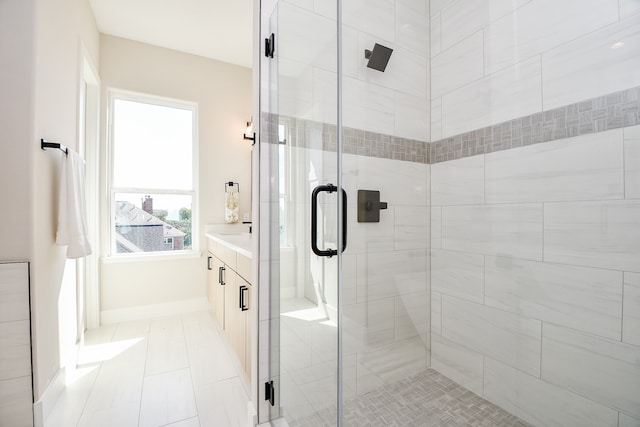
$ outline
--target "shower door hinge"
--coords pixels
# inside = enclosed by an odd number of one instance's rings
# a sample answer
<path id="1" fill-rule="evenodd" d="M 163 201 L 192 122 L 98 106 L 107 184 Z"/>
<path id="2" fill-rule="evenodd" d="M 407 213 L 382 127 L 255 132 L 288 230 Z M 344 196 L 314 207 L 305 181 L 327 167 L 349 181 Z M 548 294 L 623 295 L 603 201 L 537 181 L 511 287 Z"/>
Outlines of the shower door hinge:
<path id="1" fill-rule="evenodd" d="M 269 382 L 265 382 L 265 400 L 266 400 L 270 402 L 271 406 L 274 406 L 275 402 L 275 390 L 274 388 L 273 381 L 267 381 Z"/>
<path id="2" fill-rule="evenodd" d="M 270 37 L 265 39 L 265 56 L 268 57 L 272 58 L 274 57 L 275 49 L 275 34 L 271 33 Z"/>

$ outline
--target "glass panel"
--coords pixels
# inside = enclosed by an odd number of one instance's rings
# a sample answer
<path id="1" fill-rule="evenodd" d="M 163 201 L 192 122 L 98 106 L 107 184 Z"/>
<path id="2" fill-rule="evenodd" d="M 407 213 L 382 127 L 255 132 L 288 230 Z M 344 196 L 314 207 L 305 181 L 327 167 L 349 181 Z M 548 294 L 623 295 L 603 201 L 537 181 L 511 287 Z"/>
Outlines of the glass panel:
<path id="1" fill-rule="evenodd" d="M 277 24 L 275 58 L 266 64 L 271 74 L 269 111 L 263 123 L 269 129 L 270 147 L 261 147 L 270 153 L 268 162 L 271 175 L 269 197 L 277 208 L 276 213 L 270 208 L 269 215 L 277 215 L 277 220 L 271 218 L 271 224 L 278 224 L 279 233 L 271 233 L 271 251 L 277 245 L 277 255 L 273 256 L 271 279 L 271 310 L 278 308 L 278 318 L 271 321 L 271 345 L 279 344 L 270 354 L 273 380 L 277 387 L 277 409 L 271 410 L 272 417 L 281 416 L 292 426 L 318 425 L 337 426 L 338 395 L 337 390 L 337 289 L 338 277 L 336 256 L 324 257 L 313 254 L 311 237 L 313 189 L 323 185 L 337 185 L 336 121 L 337 89 L 336 59 L 337 27 L 335 20 L 314 12 L 313 7 L 302 7 L 298 1 L 279 1 L 271 20 L 272 29 Z M 315 203 L 317 210 L 317 245 L 321 251 L 337 248 L 337 192 L 320 192 Z"/>
<path id="2" fill-rule="evenodd" d="M 167 251 L 187 250 L 191 249 L 192 241 L 192 204 L 193 197 L 189 195 L 153 194 L 132 193 L 115 193 L 114 206 L 115 211 L 114 232 L 115 253 L 137 253 Z"/>
<path id="3" fill-rule="evenodd" d="M 192 109 L 186 109 L 120 99 L 115 99 L 113 117 L 113 155 L 114 159 L 113 178 L 113 187 L 128 188 L 144 188 L 189 190 L 193 189 L 193 161 L 192 157 L 193 145 L 194 113 Z"/>

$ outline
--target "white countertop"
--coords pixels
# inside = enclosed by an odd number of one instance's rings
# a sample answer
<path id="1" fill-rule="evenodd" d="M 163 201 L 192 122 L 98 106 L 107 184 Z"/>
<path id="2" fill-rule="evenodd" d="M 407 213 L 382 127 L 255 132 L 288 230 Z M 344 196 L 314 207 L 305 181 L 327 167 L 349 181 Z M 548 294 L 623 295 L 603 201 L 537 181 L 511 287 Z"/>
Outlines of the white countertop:
<path id="1" fill-rule="evenodd" d="M 230 234 L 211 232 L 207 232 L 205 237 L 212 239 L 246 257 L 252 258 L 252 236 L 250 233 Z"/>

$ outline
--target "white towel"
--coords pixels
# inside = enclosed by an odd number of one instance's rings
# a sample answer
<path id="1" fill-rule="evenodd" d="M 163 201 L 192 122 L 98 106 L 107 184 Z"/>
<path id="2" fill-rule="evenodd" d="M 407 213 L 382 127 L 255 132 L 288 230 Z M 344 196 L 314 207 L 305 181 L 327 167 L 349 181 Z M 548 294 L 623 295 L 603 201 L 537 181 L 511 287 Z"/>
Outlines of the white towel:
<path id="1" fill-rule="evenodd" d="M 239 193 L 230 189 L 229 191 L 225 192 L 225 223 L 237 223 L 239 220 Z"/>
<path id="2" fill-rule="evenodd" d="M 86 216 L 85 189 L 85 165 L 81 155 L 68 148 L 68 154 L 62 160 L 60 180 L 58 220 L 58 227 L 56 241 L 57 245 L 68 245 L 67 252 L 67 258 L 71 259 L 84 257 L 92 253 L 88 237 L 88 232 Z"/>

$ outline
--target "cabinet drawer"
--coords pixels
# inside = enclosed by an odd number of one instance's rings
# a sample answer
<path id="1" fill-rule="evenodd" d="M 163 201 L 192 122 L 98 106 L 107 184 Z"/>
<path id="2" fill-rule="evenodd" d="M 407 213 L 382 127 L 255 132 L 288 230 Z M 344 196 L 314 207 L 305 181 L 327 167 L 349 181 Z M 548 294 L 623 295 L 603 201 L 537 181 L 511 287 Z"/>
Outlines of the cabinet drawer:
<path id="1" fill-rule="evenodd" d="M 233 250 L 223 245 L 219 245 L 216 252 L 213 252 L 215 256 L 216 256 L 227 266 L 232 269 L 236 271 L 236 255 L 237 253 Z"/>
<path id="2" fill-rule="evenodd" d="M 207 244 L 208 251 L 214 254 L 217 254 L 219 247 L 221 246 L 220 243 L 211 238 L 208 238 L 207 241 L 208 241 Z"/>

